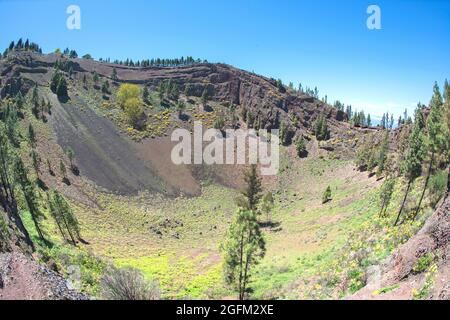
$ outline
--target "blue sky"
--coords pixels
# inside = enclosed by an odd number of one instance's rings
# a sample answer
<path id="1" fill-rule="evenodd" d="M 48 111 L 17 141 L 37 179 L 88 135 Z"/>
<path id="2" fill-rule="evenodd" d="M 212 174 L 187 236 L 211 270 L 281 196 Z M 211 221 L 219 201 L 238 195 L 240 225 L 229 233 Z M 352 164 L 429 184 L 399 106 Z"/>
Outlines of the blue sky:
<path id="1" fill-rule="evenodd" d="M 10 41 L 23 37 L 38 43 L 47 52 L 66 47 L 76 49 L 79 54 L 91 53 L 95 58 L 108 57 L 112 59 L 193 56 L 215 62 L 223 62 L 270 77 L 281 78 L 285 83 L 292 82 L 319 88 L 321 96 L 327 94 L 330 101 L 337 99 L 371 113 L 373 119 L 388 110 L 398 116 L 407 107 L 412 111 L 417 102 L 429 103 L 434 81 L 438 80 L 441 86 L 445 78 L 450 78 L 450 0 L 374 0 L 370 1 L 358 0 L 195 0 L 126 1 L 42 0 L 0 0 L 0 49 L 7 47 Z M 81 8 L 81 30 L 66 29 L 66 8 L 73 3 Z M 381 10 L 382 30 L 369 30 L 366 26 L 367 6 L 377 4 Z"/>

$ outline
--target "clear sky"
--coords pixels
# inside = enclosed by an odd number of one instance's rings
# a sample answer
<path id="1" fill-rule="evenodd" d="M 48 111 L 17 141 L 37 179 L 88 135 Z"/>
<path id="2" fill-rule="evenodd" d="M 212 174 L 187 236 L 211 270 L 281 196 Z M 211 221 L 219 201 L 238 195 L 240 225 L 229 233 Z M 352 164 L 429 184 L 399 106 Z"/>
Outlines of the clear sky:
<path id="1" fill-rule="evenodd" d="M 319 88 L 321 96 L 327 94 L 330 101 L 337 99 L 370 112 L 373 118 L 388 110 L 398 115 L 407 107 L 412 111 L 418 101 L 429 103 L 433 84 L 437 80 L 441 86 L 445 78 L 450 78 L 450 0 L 444 0 L 290 0 L 179 0 L 139 1 L 31 0 L 0 0 L 0 49 L 6 48 L 10 41 L 22 37 L 38 43 L 47 52 L 68 47 L 82 54 L 89 53 L 96 58 L 139 59 L 156 57 L 169 58 L 189 55 L 215 62 L 223 62 L 270 77 L 281 78 L 285 83 L 292 82 Z M 67 8 L 72 3 L 81 8 L 81 30 L 70 30 L 66 28 Z M 366 25 L 367 6 L 377 4 L 381 10 L 381 30 L 369 30 Z"/>

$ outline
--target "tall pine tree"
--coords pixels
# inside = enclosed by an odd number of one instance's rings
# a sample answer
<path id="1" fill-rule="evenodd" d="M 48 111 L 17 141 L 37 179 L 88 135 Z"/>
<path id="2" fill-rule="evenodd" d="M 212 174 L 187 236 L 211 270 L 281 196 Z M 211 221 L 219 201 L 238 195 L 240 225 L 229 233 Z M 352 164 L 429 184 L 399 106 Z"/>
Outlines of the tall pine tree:
<path id="1" fill-rule="evenodd" d="M 247 208 L 252 211 L 256 212 L 258 203 L 261 197 L 262 188 L 261 184 L 261 180 L 257 172 L 257 166 L 254 164 L 252 164 L 249 170 L 244 173 L 244 180 L 246 184 L 245 188 L 242 192 L 243 196 L 246 198 L 248 207 Z"/>
<path id="2" fill-rule="evenodd" d="M 439 159 L 447 157 L 449 135 L 445 122 L 443 100 L 437 83 L 435 83 L 433 96 L 430 103 L 430 112 L 426 122 L 427 132 L 427 137 L 430 154 L 429 164 L 424 186 L 419 202 L 413 217 L 415 218 L 419 212 L 429 181 L 435 163 L 436 157 Z"/>
<path id="3" fill-rule="evenodd" d="M 70 238 L 72 244 L 76 246 L 76 240 L 80 238 L 80 231 L 79 224 L 74 214 L 69 205 L 62 195 L 56 190 L 52 190 L 48 195 L 48 199 L 50 208 L 50 212 L 55 221 L 62 236 L 65 240 Z"/>
<path id="4" fill-rule="evenodd" d="M 226 239 L 222 247 L 224 254 L 224 274 L 226 283 L 233 286 L 239 293 L 239 300 L 244 300 L 248 292 L 248 288 L 254 266 L 258 264 L 260 260 L 264 257 L 266 251 L 264 239 L 257 221 L 256 213 L 253 211 L 240 209 L 235 216 L 233 221 L 228 231 Z"/>
<path id="5" fill-rule="evenodd" d="M 43 216 L 38 207 L 37 194 L 33 183 L 29 180 L 28 176 L 27 171 L 21 159 L 17 156 L 15 163 L 15 168 L 14 168 L 16 179 L 20 187 L 23 194 L 31 216 L 33 222 L 35 226 L 37 232 L 40 239 L 45 243 L 47 242 L 45 238 L 41 227 L 40 222 Z"/>
<path id="6" fill-rule="evenodd" d="M 408 147 L 406 151 L 406 155 L 401 167 L 401 171 L 403 175 L 407 180 L 407 186 L 404 197 L 395 222 L 393 226 L 396 226 L 400 220 L 401 215 L 408 195 L 412 184 L 421 174 L 422 170 L 422 163 L 426 153 L 425 142 L 425 137 L 422 130 L 418 124 L 418 121 L 415 121 L 412 131 L 408 141 Z"/>

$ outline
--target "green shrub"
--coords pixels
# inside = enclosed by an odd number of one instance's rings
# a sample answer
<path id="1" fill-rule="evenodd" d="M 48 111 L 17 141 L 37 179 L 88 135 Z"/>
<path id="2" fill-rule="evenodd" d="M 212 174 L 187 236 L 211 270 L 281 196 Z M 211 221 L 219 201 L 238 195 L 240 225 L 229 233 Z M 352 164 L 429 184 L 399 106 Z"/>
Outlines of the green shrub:
<path id="1" fill-rule="evenodd" d="M 63 97 L 67 96 L 67 88 L 68 88 L 66 80 L 63 74 L 59 72 L 55 72 L 51 79 L 50 86 L 51 91 L 56 94 L 57 94 L 58 97 Z"/>
<path id="2" fill-rule="evenodd" d="M 225 125 L 225 121 L 223 117 L 220 117 L 216 119 L 214 123 L 214 129 L 218 130 L 222 130 L 223 129 Z"/>
<path id="3" fill-rule="evenodd" d="M 8 240 L 9 236 L 7 223 L 3 213 L 4 212 L 0 211 L 0 251 L 4 248 L 8 246 Z"/>
<path id="4" fill-rule="evenodd" d="M 431 264 L 434 258 L 434 257 L 433 253 L 429 252 L 420 258 L 419 259 L 415 265 L 412 270 L 415 273 L 421 273 L 425 271 Z"/>
<path id="5" fill-rule="evenodd" d="M 435 282 L 435 280 L 437 272 L 437 267 L 435 263 L 434 265 L 430 266 L 429 271 L 426 273 L 425 282 L 423 286 L 420 290 L 413 289 L 413 300 L 421 300 L 425 299 L 429 296 L 431 288 L 432 288 Z"/>
<path id="6" fill-rule="evenodd" d="M 430 177 L 429 188 L 430 194 L 435 203 L 439 201 L 443 196 L 445 193 L 447 186 L 447 174 L 446 170 L 440 170 Z"/>
<path id="7" fill-rule="evenodd" d="M 139 270 L 129 267 L 127 268 L 111 268 L 105 277 L 103 278 L 101 283 L 102 297 L 109 300 L 160 300 L 160 292 L 158 284 L 152 281 L 147 281 Z"/>
<path id="8" fill-rule="evenodd" d="M 304 138 L 302 137 L 300 138 L 299 138 L 296 144 L 296 148 L 297 154 L 299 157 L 304 157 L 306 152 L 306 148 Z"/>
<path id="9" fill-rule="evenodd" d="M 49 264 L 50 263 L 54 263 L 58 271 L 66 275 L 71 272 L 69 272 L 70 267 L 76 266 L 80 268 L 81 284 L 81 291 L 93 296 L 97 296 L 100 282 L 104 274 L 106 267 L 106 265 L 104 261 L 88 252 L 85 251 L 80 248 L 76 248 L 65 246 L 56 245 L 51 248 L 39 248 L 39 255 L 41 262 Z"/>
<path id="10" fill-rule="evenodd" d="M 319 116 L 315 122 L 314 123 L 314 133 L 317 139 L 320 140 L 325 140 L 329 139 L 330 135 L 330 133 L 328 129 L 327 122 L 324 116 Z"/>
<path id="11" fill-rule="evenodd" d="M 330 201 L 331 199 L 331 189 L 329 185 L 324 192 L 322 196 L 322 204 L 324 204 Z"/>

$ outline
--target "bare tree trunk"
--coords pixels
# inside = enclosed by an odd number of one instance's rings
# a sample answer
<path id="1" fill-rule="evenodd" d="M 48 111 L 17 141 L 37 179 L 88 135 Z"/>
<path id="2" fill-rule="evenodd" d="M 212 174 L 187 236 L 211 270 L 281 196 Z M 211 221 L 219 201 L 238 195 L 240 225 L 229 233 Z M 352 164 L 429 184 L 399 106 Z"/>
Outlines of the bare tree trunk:
<path id="1" fill-rule="evenodd" d="M 248 274 L 249 264 L 251 260 L 251 253 L 250 253 L 246 255 L 245 268 L 243 279 L 242 301 L 245 297 L 246 286 L 248 281 Z M 249 230 L 248 239 L 250 239 L 252 238 L 252 234 L 251 230 Z"/>
<path id="2" fill-rule="evenodd" d="M 32 212 L 30 212 L 30 214 L 32 218 L 34 224 L 37 232 L 39 236 L 44 243 L 46 243 L 46 240 L 39 225 L 39 223 L 36 218 L 34 213 Z M 31 208 L 30 211 L 32 211 Z"/>
<path id="3" fill-rule="evenodd" d="M 385 201 L 383 201 L 380 212 L 379 213 L 379 217 L 382 217 L 383 216 L 383 212 L 385 208 Z"/>
<path id="4" fill-rule="evenodd" d="M 400 208 L 395 222 L 394 225 L 395 227 L 398 223 L 405 204 L 410 188 L 412 182 L 411 179 L 408 182 L 408 183 L 404 198 L 402 202 L 402 204 Z"/>
<path id="5" fill-rule="evenodd" d="M 67 222 L 64 216 L 62 214 L 63 221 L 69 235 L 73 244 L 76 248 L 77 245 L 76 242 L 74 238 Z"/>
<path id="6" fill-rule="evenodd" d="M 64 240 L 66 240 L 66 237 L 64 233 L 60 223 L 55 216 L 55 220 L 59 230 Z"/>
<path id="7" fill-rule="evenodd" d="M 434 161 L 434 152 L 432 152 L 432 156 L 431 157 L 427 175 L 422 193 L 417 207 L 413 216 L 413 220 L 415 220 L 415 219 L 418 214 L 420 210 L 421 205 L 429 182 L 429 179 L 431 175 L 432 166 Z"/>
<path id="8" fill-rule="evenodd" d="M 239 280 L 239 300 L 243 300 L 242 289 L 242 282 L 243 272 L 242 268 L 243 262 L 243 246 L 244 234 L 242 234 L 240 244 L 240 258 L 239 265 L 240 269 Z"/>
<path id="9" fill-rule="evenodd" d="M 8 207 L 7 212 L 9 216 L 9 220 L 11 220 L 12 218 L 14 224 L 19 230 L 23 235 L 25 243 L 30 247 L 33 252 L 35 249 L 35 247 L 27 230 L 24 225 L 19 213 L 14 199 L 11 207 Z"/>
<path id="10" fill-rule="evenodd" d="M 243 297 L 244 299 L 245 295 L 246 287 L 248 278 L 248 274 L 249 262 L 251 259 L 251 254 L 247 256 L 246 262 L 244 275 L 243 292 Z"/>

